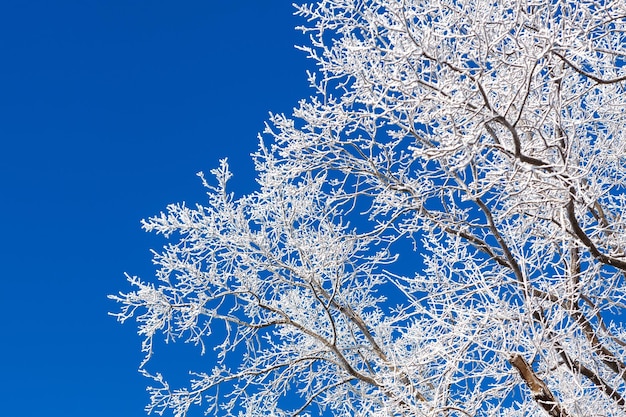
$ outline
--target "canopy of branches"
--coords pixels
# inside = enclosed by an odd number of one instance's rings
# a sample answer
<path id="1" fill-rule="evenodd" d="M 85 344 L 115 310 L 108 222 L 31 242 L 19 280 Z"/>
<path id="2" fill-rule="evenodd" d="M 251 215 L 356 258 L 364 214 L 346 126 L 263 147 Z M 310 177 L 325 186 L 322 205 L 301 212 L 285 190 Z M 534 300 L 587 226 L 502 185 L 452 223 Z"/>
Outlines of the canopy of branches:
<path id="1" fill-rule="evenodd" d="M 155 379 L 149 410 L 183 416 L 194 403 L 217 415 L 275 416 L 292 415 L 382 416 L 626 416 L 626 334 L 621 317 L 626 295 L 626 192 L 626 2 L 606 0 L 321 0 L 317 4 L 297 6 L 297 14 L 306 18 L 310 44 L 302 48 L 319 68 L 309 77 L 314 96 L 300 102 L 292 116 L 272 115 L 255 157 L 258 191 L 236 199 L 226 187 L 231 174 L 225 161 L 203 182 L 208 189 L 208 203 L 192 207 L 180 203 L 145 221 L 144 229 L 162 234 L 172 241 L 153 257 L 159 268 L 153 282 L 129 276 L 135 290 L 112 297 L 121 303 L 120 321 L 136 316 L 148 361 L 155 336 L 186 340 L 217 351 L 217 360 L 194 372 L 188 387 L 171 387 L 161 374 L 145 374 Z"/>

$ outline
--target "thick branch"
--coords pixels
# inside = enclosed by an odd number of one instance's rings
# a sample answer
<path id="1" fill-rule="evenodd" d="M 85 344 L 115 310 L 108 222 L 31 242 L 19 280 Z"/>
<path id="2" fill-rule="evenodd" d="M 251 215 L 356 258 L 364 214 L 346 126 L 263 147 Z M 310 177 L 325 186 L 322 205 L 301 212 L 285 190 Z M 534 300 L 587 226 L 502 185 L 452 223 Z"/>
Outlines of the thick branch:
<path id="1" fill-rule="evenodd" d="M 546 384 L 540 379 L 522 356 L 518 354 L 514 354 L 508 361 L 516 368 L 530 390 L 533 398 L 541 408 L 542 408 L 552 417 L 569 417 L 569 414 L 563 409 Z"/>
<path id="2" fill-rule="evenodd" d="M 558 354 L 559 354 L 568 368 L 573 372 L 581 374 L 588 379 L 602 391 L 619 405 L 623 407 L 626 406 L 626 401 L 619 392 L 612 387 L 597 374 L 577 360 L 571 358 L 557 341 L 556 345 Z"/>
<path id="3" fill-rule="evenodd" d="M 589 73 L 581 69 L 568 59 L 562 54 L 558 52 L 553 50 L 552 53 L 557 56 L 566 64 L 576 72 L 581 75 L 590 79 L 600 84 L 613 84 L 621 82 L 626 80 L 626 75 L 619 77 L 611 79 L 604 79 Z"/>
<path id="4" fill-rule="evenodd" d="M 580 226 L 575 214 L 574 201 L 573 197 L 575 193 L 574 187 L 570 187 L 569 191 L 570 193 L 570 199 L 566 207 L 567 211 L 568 219 L 574 233 L 579 239 L 589 250 L 592 255 L 601 262 L 619 269 L 626 272 L 626 262 L 609 256 L 600 251 Z"/>

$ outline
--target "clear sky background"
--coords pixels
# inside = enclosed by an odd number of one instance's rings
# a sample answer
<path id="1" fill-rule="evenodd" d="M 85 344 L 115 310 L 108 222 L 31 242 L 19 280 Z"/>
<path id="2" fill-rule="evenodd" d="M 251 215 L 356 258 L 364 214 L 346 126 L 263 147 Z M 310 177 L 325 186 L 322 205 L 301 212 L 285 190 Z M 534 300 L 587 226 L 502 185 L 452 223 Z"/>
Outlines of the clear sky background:
<path id="1" fill-rule="evenodd" d="M 143 416 L 148 397 L 145 388 L 149 381 L 136 373 L 142 357 L 134 323 L 120 325 L 106 313 L 118 308 L 106 295 L 128 289 L 123 272 L 148 278 L 153 274 L 149 249 L 161 247 L 162 241 L 141 231 L 139 220 L 157 213 L 171 202 L 204 202 L 205 192 L 194 173 L 214 168 L 220 158 L 228 156 L 235 174 L 232 185 L 239 191 L 250 191 L 254 185 L 250 153 L 256 149 L 257 136 L 269 111 L 290 113 L 299 99 L 310 95 L 304 70 L 312 65 L 293 45 L 305 43 L 305 38 L 293 29 L 299 23 L 288 0 L 74 0 L 1 0 L 0 9 L 0 219 L 2 223 L 0 312 L 4 324 L 1 334 L 0 415 L 6 417 Z M 184 369 L 197 358 L 197 350 L 177 346 L 173 349 L 159 349 L 153 370 L 177 368 Z"/>

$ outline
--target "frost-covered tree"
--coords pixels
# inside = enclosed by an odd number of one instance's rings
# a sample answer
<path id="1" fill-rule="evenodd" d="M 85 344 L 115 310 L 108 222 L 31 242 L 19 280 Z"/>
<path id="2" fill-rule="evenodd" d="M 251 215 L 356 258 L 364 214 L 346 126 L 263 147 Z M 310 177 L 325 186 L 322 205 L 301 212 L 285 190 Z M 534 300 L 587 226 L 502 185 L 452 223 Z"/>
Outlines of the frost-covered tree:
<path id="1" fill-rule="evenodd" d="M 292 116 L 272 115 L 255 156 L 258 190 L 237 198 L 226 187 L 231 174 L 225 161 L 202 182 L 208 189 L 208 204 L 189 207 L 181 203 L 144 222 L 144 229 L 162 234 L 172 242 L 153 258 L 159 268 L 154 282 L 128 277 L 136 290 L 111 297 L 121 303 L 120 321 L 136 316 L 148 361 L 154 337 L 183 339 L 217 351 L 217 361 L 192 374 L 188 387 L 171 387 L 161 374 L 147 374 L 155 380 L 148 411 L 184 416 L 193 403 L 216 415 L 274 416 L 295 415 L 384 416 L 626 416 L 626 334 L 623 317 L 626 297 L 626 2 L 622 0 L 324 0 L 295 8 L 308 24 L 300 29 L 310 35 L 310 45 L 302 48 L 318 66 L 310 81 L 314 96 L 299 103 Z"/>

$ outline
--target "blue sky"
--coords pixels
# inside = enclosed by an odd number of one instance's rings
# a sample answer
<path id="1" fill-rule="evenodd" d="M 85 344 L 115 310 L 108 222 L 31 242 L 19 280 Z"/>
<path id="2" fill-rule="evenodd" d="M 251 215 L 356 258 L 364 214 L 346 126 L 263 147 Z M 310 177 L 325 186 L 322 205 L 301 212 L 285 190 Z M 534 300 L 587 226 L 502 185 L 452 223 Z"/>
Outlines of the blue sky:
<path id="1" fill-rule="evenodd" d="M 289 113 L 298 100 L 309 95 L 304 69 L 313 65 L 293 46 L 307 41 L 292 28 L 299 23 L 288 0 L 262 1 L 202 0 L 181 2 L 158 0 L 96 0 L 56 1 L 3 0 L 0 4 L 0 181 L 3 238 L 0 243 L 1 276 L 0 309 L 5 324 L 2 332 L 3 360 L 0 382 L 1 415 L 8 417 L 53 416 L 141 416 L 148 399 L 144 386 L 149 382 L 136 372 L 141 359 L 140 341 L 133 323 L 120 325 L 106 313 L 117 308 L 106 296 L 128 288 L 123 272 L 148 278 L 153 274 L 149 249 L 163 243 L 140 230 L 140 219 L 160 212 L 169 202 L 202 202 L 205 194 L 195 173 L 215 167 L 227 155 L 235 172 L 233 187 L 246 192 L 254 186 L 250 153 L 256 149 L 256 138 L 269 111 Z M 184 368 L 191 359 L 183 346 L 157 353 L 157 364 Z"/>

